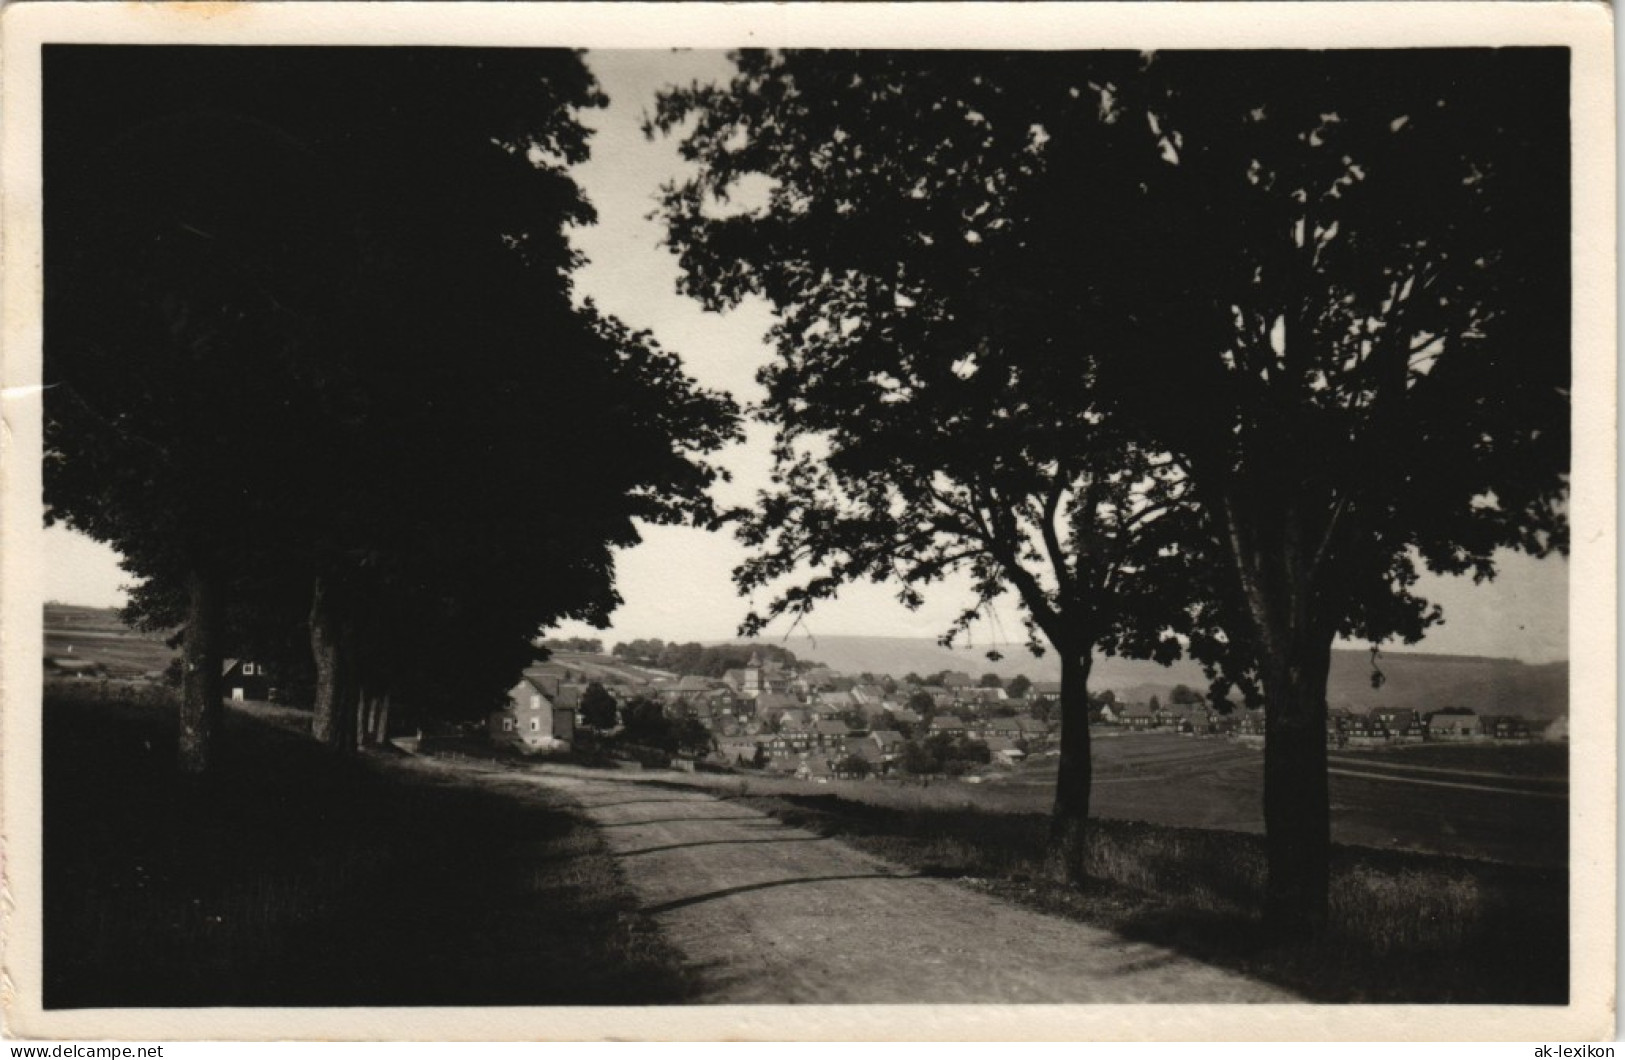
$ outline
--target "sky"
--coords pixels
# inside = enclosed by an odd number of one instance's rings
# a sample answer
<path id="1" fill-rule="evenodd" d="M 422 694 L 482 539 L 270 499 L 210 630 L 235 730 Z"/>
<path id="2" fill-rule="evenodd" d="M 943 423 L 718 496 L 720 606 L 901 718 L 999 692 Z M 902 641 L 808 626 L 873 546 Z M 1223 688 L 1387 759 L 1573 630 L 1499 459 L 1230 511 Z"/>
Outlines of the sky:
<path id="1" fill-rule="evenodd" d="M 729 391 L 745 406 L 763 398 L 753 374 L 772 354 L 763 338 L 773 320 L 766 304 L 751 301 L 725 314 L 709 313 L 676 292 L 678 261 L 661 246 L 662 225 L 650 217 L 658 185 L 685 173 L 674 138 L 646 139 L 640 128 L 661 86 L 724 79 L 730 68 L 721 52 L 591 52 L 587 59 L 612 103 L 581 117 L 594 131 L 591 159 L 575 173 L 599 213 L 598 225 L 576 230 L 571 238 L 590 261 L 576 275 L 577 293 L 636 328 L 650 330 L 664 347 L 681 354 L 690 374 L 704 386 Z M 730 536 L 690 528 L 645 527 L 642 544 L 619 555 L 617 585 L 624 602 L 608 632 L 577 624 L 562 625 L 554 634 L 600 636 L 608 643 L 636 638 L 712 640 L 731 638 L 752 604 L 734 593 L 730 573 L 747 554 Z M 1467 579 L 1425 577 L 1417 590 L 1443 607 L 1447 619 L 1416 650 L 1550 661 L 1568 656 L 1568 570 L 1564 559 L 1537 560 L 1506 553 L 1497 581 L 1480 586 Z M 804 621 L 797 634 L 935 637 L 947 629 L 969 597 L 965 583 L 948 581 L 928 592 L 925 607 L 909 612 L 885 586 L 852 586 Z M 46 597 L 65 602 L 110 606 L 122 603 L 128 576 L 118 569 L 116 553 L 79 535 L 57 529 L 45 531 Z M 753 425 L 744 442 L 717 458 L 735 477 L 716 494 L 723 506 L 748 503 L 768 479 L 767 430 Z M 1025 636 L 1015 607 L 1006 607 L 973 632 L 977 645 L 1020 643 Z M 787 619 L 770 628 L 770 636 L 790 633 Z"/>

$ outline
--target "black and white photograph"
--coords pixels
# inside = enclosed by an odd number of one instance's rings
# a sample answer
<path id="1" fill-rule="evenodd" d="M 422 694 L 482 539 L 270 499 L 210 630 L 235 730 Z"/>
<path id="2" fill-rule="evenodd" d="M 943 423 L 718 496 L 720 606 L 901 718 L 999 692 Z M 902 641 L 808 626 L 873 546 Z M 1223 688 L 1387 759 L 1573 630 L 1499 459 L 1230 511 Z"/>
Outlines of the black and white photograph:
<path id="1" fill-rule="evenodd" d="M 22 5 L 6 11 L 4 759 L 9 1034 L 119 1039 L 1054 1038 L 1613 1039 L 1615 979 L 1614 236 L 1612 20 L 1596 5 L 817 5 L 92 5 Z"/>

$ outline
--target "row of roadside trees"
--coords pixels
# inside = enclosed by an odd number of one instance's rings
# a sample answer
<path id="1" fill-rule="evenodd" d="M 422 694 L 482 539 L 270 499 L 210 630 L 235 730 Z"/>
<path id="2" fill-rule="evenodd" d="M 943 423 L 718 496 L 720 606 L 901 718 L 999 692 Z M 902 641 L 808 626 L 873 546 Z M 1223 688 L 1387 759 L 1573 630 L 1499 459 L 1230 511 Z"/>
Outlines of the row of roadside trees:
<path id="1" fill-rule="evenodd" d="M 638 541 L 637 523 L 709 518 L 706 489 L 719 473 L 703 458 L 734 436 L 736 411 L 727 397 L 697 388 L 672 354 L 572 296 L 569 228 L 595 219 L 568 170 L 588 154 L 580 113 L 605 101 L 576 52 L 406 48 L 120 48 L 47 46 L 44 57 L 46 515 L 114 546 L 142 583 L 130 611 L 148 625 L 185 627 L 181 766 L 203 772 L 213 759 L 222 653 L 277 656 L 302 649 L 315 677 L 315 736 L 337 749 L 368 743 L 386 732 L 390 706 L 405 697 L 417 711 L 484 712 L 531 659 L 536 630 L 566 618 L 601 623 L 616 603 L 613 550 Z"/>
<path id="2" fill-rule="evenodd" d="M 1080 877 L 1089 803 L 1088 678 L 1097 651 L 1168 661 L 1187 653 L 1207 665 L 1219 700 L 1233 688 L 1267 709 L 1264 804 L 1270 926 L 1286 937 L 1316 933 L 1326 922 L 1330 844 L 1324 731 L 1329 654 L 1338 637 L 1414 642 L 1442 615 L 1414 591 L 1421 570 L 1492 578 L 1498 549 L 1566 552 L 1570 361 L 1568 55 L 1561 49 L 1421 49 L 1389 52 L 1127 53 L 739 52 L 729 82 L 664 93 L 649 130 L 676 136 L 696 174 L 666 187 L 662 204 L 688 292 L 714 310 L 762 297 L 777 311 L 763 417 L 776 431 L 774 486 L 740 522 L 754 556 L 736 575 L 741 588 L 775 593 L 745 631 L 806 611 L 854 581 L 892 581 L 905 604 L 919 604 L 923 587 L 954 574 L 971 588 L 958 631 L 1007 591 L 1019 598 L 1034 648 L 1060 654 L 1063 728 L 1052 849 L 1058 873 Z"/>

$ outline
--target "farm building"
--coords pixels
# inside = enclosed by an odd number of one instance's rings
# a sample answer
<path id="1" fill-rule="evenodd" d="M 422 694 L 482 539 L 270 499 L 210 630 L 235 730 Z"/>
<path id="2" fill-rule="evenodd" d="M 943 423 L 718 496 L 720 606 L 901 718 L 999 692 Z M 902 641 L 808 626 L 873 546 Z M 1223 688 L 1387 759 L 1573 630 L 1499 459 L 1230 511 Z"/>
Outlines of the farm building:
<path id="1" fill-rule="evenodd" d="M 251 660 L 228 658 L 222 662 L 222 688 L 226 697 L 235 702 L 248 701 L 265 701 L 271 698 L 271 688 L 265 666 Z"/>
<path id="2" fill-rule="evenodd" d="M 575 713 L 571 707 L 558 705 L 559 683 L 555 676 L 527 671 L 523 679 L 508 692 L 508 705 L 491 713 L 488 718 L 488 736 L 494 743 L 513 747 L 527 753 L 539 751 L 569 751 L 574 739 Z"/>

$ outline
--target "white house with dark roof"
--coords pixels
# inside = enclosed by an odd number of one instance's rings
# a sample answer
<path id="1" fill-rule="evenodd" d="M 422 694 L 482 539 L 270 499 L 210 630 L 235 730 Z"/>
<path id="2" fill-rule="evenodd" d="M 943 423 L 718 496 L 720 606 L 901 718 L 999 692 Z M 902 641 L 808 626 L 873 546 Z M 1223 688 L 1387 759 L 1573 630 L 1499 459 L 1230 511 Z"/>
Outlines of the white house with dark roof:
<path id="1" fill-rule="evenodd" d="M 487 734 L 492 742 L 528 753 L 551 751 L 569 751 L 574 739 L 575 713 L 573 708 L 559 704 L 560 682 L 557 675 L 527 670 L 521 680 L 509 691 L 507 705 L 488 715 Z"/>

